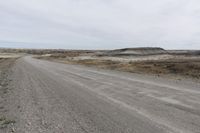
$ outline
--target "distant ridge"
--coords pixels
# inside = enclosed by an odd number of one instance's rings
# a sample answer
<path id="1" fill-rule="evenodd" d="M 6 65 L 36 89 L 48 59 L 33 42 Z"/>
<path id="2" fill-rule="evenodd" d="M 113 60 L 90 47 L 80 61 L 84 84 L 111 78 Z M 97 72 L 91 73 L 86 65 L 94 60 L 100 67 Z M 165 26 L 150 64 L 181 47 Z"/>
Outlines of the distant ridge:
<path id="1" fill-rule="evenodd" d="M 165 50 L 163 48 L 157 47 L 139 47 L 135 48 L 127 48 L 112 50 L 115 51 L 120 50 L 120 51 L 133 50 Z"/>
<path id="2" fill-rule="evenodd" d="M 156 47 L 141 47 L 137 48 L 130 48 L 118 49 L 109 51 L 103 54 L 106 54 L 110 56 L 129 56 L 133 55 L 135 56 L 150 55 L 165 54 L 169 53 L 167 52 L 169 51 L 162 49 L 164 48 Z"/>

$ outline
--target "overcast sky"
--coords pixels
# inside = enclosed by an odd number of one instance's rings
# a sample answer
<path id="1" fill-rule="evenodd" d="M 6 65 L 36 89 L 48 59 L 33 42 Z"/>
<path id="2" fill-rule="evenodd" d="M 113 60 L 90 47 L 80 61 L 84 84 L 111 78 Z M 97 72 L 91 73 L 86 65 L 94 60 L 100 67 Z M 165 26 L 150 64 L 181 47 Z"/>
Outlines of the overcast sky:
<path id="1" fill-rule="evenodd" d="M 55 48 L 78 49 L 108 49 L 130 47 L 135 47 L 158 46 L 169 49 L 200 49 L 200 0 L 0 0 L 0 47 L 43 48 Z"/>

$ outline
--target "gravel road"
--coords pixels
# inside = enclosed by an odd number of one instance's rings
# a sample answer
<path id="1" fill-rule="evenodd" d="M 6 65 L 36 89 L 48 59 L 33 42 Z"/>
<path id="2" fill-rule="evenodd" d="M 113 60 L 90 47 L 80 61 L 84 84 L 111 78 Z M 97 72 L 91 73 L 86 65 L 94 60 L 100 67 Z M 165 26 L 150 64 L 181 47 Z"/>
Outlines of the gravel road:
<path id="1" fill-rule="evenodd" d="M 185 80 L 179 81 L 157 77 L 106 70 L 99 69 L 75 65 L 69 65 L 35 59 L 28 57 L 23 57 L 17 61 L 13 69 L 13 99 L 13 103 L 10 108 L 18 106 L 9 113 L 15 115 L 16 121 L 14 132 L 21 133 L 200 133 L 200 84 Z"/>

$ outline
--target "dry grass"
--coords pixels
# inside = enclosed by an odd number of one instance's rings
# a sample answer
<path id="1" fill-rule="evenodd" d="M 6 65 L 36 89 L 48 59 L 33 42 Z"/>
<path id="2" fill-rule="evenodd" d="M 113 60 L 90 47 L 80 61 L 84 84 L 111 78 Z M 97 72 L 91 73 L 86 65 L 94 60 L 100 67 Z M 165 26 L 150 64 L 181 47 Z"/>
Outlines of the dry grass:
<path id="1" fill-rule="evenodd" d="M 18 54 L 10 53 L 0 53 L 0 57 L 1 59 L 4 58 L 2 59 L 13 58 L 18 58 L 22 56 L 22 54 Z"/>
<path id="2" fill-rule="evenodd" d="M 109 69 L 123 71 L 135 73 L 155 74 L 158 75 L 172 75 L 181 76 L 198 79 L 200 78 L 200 59 L 198 58 L 196 59 L 188 57 L 182 59 L 182 57 L 180 58 L 169 59 L 161 60 L 140 61 L 135 61 L 125 62 L 117 61 L 102 59 L 90 59 L 76 60 L 72 58 L 78 56 L 76 55 L 70 55 L 70 58 L 65 58 L 69 56 L 65 56 L 63 57 L 58 55 L 54 56 L 46 57 L 41 57 L 39 58 L 56 61 L 64 63 L 77 64 L 89 66 L 92 66 L 105 69 Z"/>
<path id="3" fill-rule="evenodd" d="M 108 60 L 100 60 L 92 59 L 88 59 L 86 60 L 80 60 L 74 61 L 76 60 L 71 61 L 67 61 L 75 64 L 79 64 L 89 66 L 93 66 L 106 69 L 118 70 L 123 71 L 135 73 L 141 73 L 150 74 L 163 75 L 170 74 L 177 75 L 199 79 L 200 77 L 200 60 L 175 60 L 149 61 L 129 62 L 120 62 Z"/>
<path id="4" fill-rule="evenodd" d="M 129 65 L 130 63 L 129 67 L 125 68 L 126 69 L 129 71 L 132 71 L 131 68 L 134 68 L 133 72 L 134 71 L 136 71 L 145 73 L 160 74 L 158 75 L 167 74 L 172 74 L 185 76 L 195 78 L 200 78 L 200 61 L 196 60 L 168 60 L 164 61 L 155 61 L 137 62 L 130 62 Z"/>
<path id="5" fill-rule="evenodd" d="M 12 124 L 15 124 L 16 122 L 17 121 L 8 119 L 4 116 L 1 116 L 3 117 L 0 117 L 0 128 L 3 129 L 1 128 L 6 128 L 8 126 Z"/>

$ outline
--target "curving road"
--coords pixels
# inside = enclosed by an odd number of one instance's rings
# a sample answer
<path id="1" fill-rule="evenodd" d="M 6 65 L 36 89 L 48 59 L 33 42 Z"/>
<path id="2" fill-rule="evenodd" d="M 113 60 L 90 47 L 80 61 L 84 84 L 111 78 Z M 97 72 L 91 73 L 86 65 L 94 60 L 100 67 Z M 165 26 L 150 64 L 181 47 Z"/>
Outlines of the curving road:
<path id="1" fill-rule="evenodd" d="M 15 132 L 22 133 L 200 133 L 200 84 L 189 81 L 177 81 L 156 77 L 105 70 L 100 70 L 93 68 L 75 65 L 69 65 L 46 61 L 30 58 L 32 57 L 25 57 L 18 60 L 13 69 L 13 78 L 15 79 L 13 84 L 15 87 L 14 91 L 15 103 L 19 108 L 13 111 L 17 118 L 16 128 Z"/>

